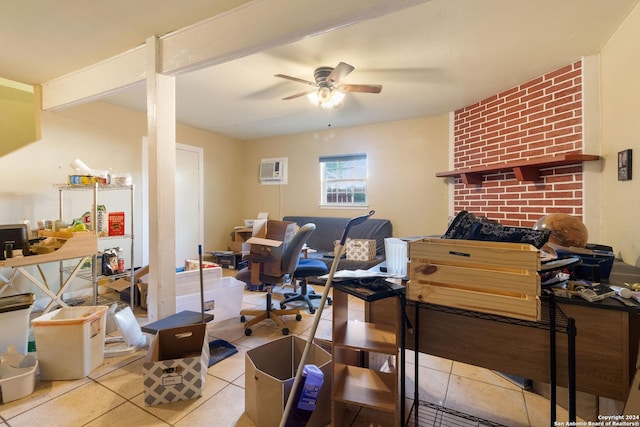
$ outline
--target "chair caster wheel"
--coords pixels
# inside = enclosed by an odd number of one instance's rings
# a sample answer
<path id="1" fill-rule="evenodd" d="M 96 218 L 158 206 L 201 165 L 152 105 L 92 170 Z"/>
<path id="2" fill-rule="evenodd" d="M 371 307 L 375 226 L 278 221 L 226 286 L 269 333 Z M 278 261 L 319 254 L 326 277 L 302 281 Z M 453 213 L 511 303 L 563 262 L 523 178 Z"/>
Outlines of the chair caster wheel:
<path id="1" fill-rule="evenodd" d="M 246 328 L 244 331 L 245 336 L 250 336 L 252 334 L 252 330 L 250 328 Z"/>
<path id="2" fill-rule="evenodd" d="M 289 333 L 289 329 L 287 328 L 283 328 L 282 330 L 282 334 L 284 335 L 288 335 Z"/>
<path id="3" fill-rule="evenodd" d="M 243 315 L 241 315 L 240 319 L 241 323 L 247 322 L 246 321 L 246 317 Z"/>
<path id="4" fill-rule="evenodd" d="M 286 307 L 286 305 L 284 304 L 280 304 L 280 309 L 285 309 Z"/>
<path id="5" fill-rule="evenodd" d="M 331 298 L 327 298 L 327 300 L 326 300 L 328 305 L 332 305 L 332 301 L 333 302 Z"/>
<path id="6" fill-rule="evenodd" d="M 297 314 L 295 318 L 297 320 L 295 321 L 300 321 L 302 320 L 302 316 L 301 314 Z"/>
<path id="7" fill-rule="evenodd" d="M 316 310 L 314 309 L 309 309 L 309 313 L 311 314 L 315 314 Z"/>

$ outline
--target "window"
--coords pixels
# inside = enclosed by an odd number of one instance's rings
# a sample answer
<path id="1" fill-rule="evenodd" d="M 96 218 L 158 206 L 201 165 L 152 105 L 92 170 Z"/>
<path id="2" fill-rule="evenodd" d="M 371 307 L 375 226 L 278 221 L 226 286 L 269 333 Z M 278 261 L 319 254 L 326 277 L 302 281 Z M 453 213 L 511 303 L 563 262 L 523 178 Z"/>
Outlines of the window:
<path id="1" fill-rule="evenodd" d="M 322 206 L 367 206 L 366 194 L 367 180 L 367 158 L 366 154 L 357 154 L 355 155 L 330 156 L 320 157 L 321 177 Z"/>

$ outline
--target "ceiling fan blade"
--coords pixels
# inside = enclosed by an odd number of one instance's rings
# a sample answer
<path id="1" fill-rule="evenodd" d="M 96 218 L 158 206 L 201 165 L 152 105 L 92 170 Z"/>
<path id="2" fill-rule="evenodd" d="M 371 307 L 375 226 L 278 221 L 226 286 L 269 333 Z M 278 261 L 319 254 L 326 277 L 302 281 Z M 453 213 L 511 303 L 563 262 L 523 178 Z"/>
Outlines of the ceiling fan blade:
<path id="1" fill-rule="evenodd" d="M 354 84 L 342 84 L 336 89 L 346 92 L 372 93 L 380 93 L 382 89 L 382 85 L 376 85 Z"/>
<path id="2" fill-rule="evenodd" d="M 293 99 L 310 94 L 311 93 L 316 92 L 316 90 L 311 90 L 307 91 L 299 93 L 283 98 L 281 99 L 284 100 L 288 100 Z"/>
<path id="3" fill-rule="evenodd" d="M 354 67 L 350 65 L 343 62 L 340 62 L 326 78 L 327 84 L 332 85 L 337 85 L 344 78 L 354 70 Z"/>
<path id="4" fill-rule="evenodd" d="M 297 82 L 305 84 L 316 87 L 318 86 L 317 83 L 302 79 L 285 75 L 281 74 L 276 74 L 275 77 L 277 77 Z"/>

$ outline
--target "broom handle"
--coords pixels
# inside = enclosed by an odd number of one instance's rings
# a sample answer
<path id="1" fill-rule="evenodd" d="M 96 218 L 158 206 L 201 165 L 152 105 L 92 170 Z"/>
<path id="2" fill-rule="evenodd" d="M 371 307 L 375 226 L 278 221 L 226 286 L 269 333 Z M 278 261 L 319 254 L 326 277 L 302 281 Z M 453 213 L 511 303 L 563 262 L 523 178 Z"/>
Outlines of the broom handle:
<path id="1" fill-rule="evenodd" d="M 200 287 L 201 309 L 201 323 L 205 323 L 205 318 L 204 295 L 203 272 L 203 258 L 202 245 L 198 245 L 199 261 L 199 269 Z"/>
<path id="2" fill-rule="evenodd" d="M 325 285 L 308 339 L 301 357 L 295 377 L 279 426 L 284 427 L 292 408 L 295 394 L 300 382 L 302 378 L 302 374 L 320 320 L 329 291 L 332 285 L 333 278 L 338 266 L 340 255 L 344 247 L 349 230 L 353 226 L 363 222 L 376 212 L 372 209 L 368 214 L 350 219 L 345 226 L 340 243 L 335 250 L 335 255 L 332 263 L 327 281 Z"/>

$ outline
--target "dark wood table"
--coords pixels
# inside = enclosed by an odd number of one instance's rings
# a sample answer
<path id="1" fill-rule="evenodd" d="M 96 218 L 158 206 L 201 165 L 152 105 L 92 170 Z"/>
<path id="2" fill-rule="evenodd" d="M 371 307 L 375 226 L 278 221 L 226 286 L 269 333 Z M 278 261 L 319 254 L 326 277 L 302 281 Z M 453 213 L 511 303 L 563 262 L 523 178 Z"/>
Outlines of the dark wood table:
<path id="1" fill-rule="evenodd" d="M 550 342 L 548 330 L 528 327 L 515 323 L 497 322 L 480 317 L 464 316 L 452 312 L 430 309 L 426 306 L 408 303 L 406 310 L 408 319 L 415 319 L 415 309 L 419 309 L 419 324 L 413 327 L 419 331 L 418 344 L 420 352 L 470 364 L 550 384 Z M 578 297 L 570 299 L 555 298 L 558 307 L 569 318 L 574 319 L 577 332 L 575 343 L 576 390 L 620 401 L 626 400 L 634 376 L 640 335 L 640 304 L 630 308 L 611 298 L 597 302 L 589 302 Z M 568 386 L 568 341 L 558 334 L 556 341 L 556 360 L 557 386 Z M 640 269 L 616 261 L 608 282 L 613 284 L 640 282 Z M 383 300 L 370 304 L 366 314 L 373 320 L 380 316 L 389 316 Z M 414 341 L 411 330 L 406 330 L 406 348 L 414 350 Z"/>

